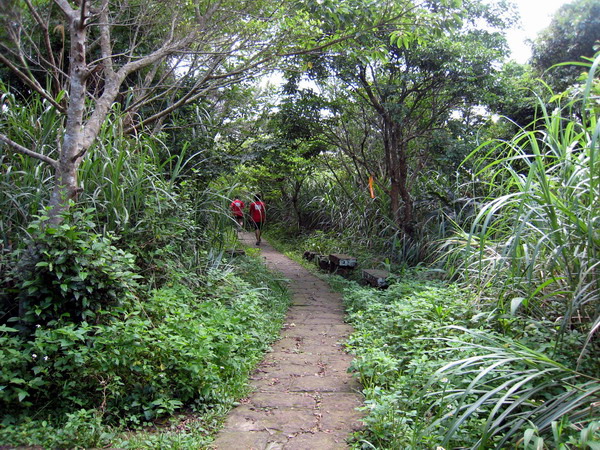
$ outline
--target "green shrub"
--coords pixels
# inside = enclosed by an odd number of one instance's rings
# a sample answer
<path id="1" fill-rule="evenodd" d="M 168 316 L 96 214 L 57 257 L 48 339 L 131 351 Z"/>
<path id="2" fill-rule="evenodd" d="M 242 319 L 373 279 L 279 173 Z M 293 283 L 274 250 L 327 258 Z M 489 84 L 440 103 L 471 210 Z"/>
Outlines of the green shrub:
<path id="1" fill-rule="evenodd" d="M 423 281 L 408 278 L 403 280 L 395 280 L 387 290 L 383 291 L 345 282 L 344 299 L 355 331 L 349 341 L 349 346 L 356 357 L 350 368 L 356 372 L 364 388 L 366 416 L 364 420 L 367 427 L 357 440 L 368 448 L 407 448 L 422 440 L 418 435 L 418 430 L 426 425 L 429 419 L 423 415 L 427 408 L 422 390 L 436 370 L 443 365 L 446 355 L 442 351 L 448 347 L 443 340 L 431 340 L 435 337 L 448 337 L 456 333 L 446 327 L 450 323 L 469 323 L 474 315 L 469 293 L 454 286 L 446 286 L 440 283 Z M 428 438 L 433 443 L 436 439 L 433 433 Z M 419 442 L 426 448 L 427 443 Z"/>
<path id="2" fill-rule="evenodd" d="M 3 443 L 40 446 L 44 448 L 99 448 L 107 446 L 115 438 L 115 434 L 102 423 L 102 418 L 98 411 L 81 409 L 65 415 L 65 422 L 59 426 L 46 420 L 36 421 L 26 417 L 18 426 L 5 424 L 0 425 L 1 435 L 0 443 Z"/>
<path id="3" fill-rule="evenodd" d="M 597 359 L 583 359 L 576 371 L 567 366 L 576 358 L 585 335 L 572 332 L 563 344 L 561 352 L 549 357 L 556 349 L 554 338 L 561 326 L 557 323 L 514 317 L 508 319 L 503 335 L 494 330 L 498 316 L 496 312 L 485 313 L 475 310 L 470 292 L 442 284 L 406 279 L 394 282 L 386 292 L 345 283 L 345 299 L 355 331 L 349 340 L 356 357 L 352 364 L 363 385 L 365 394 L 366 428 L 357 438 L 357 444 L 367 448 L 458 448 L 505 448 L 524 437 L 541 442 L 572 443 L 592 437 L 598 430 L 592 426 L 599 416 L 592 406 L 600 400 L 600 380 L 594 376 L 599 370 Z M 583 428 L 588 430 L 587 437 L 576 436 Z"/>
<path id="4" fill-rule="evenodd" d="M 55 322 L 36 326 L 29 337 L 20 334 L 16 329 L 4 326 L 0 330 L 0 414 L 7 434 L 0 432 L 0 444 L 49 445 L 42 440 L 28 440 L 20 427 L 16 425 L 26 417 L 34 416 L 46 421 L 65 442 L 75 435 L 84 442 L 104 442 L 105 436 L 96 421 L 115 426 L 140 426 L 169 415 L 185 407 L 210 415 L 215 408 L 222 411 L 247 392 L 247 376 L 280 329 L 289 298 L 277 282 L 265 282 L 271 275 L 256 265 L 256 261 L 240 261 L 240 267 L 234 270 L 212 271 L 204 277 L 204 287 L 194 292 L 179 283 L 153 291 L 144 302 L 133 301 L 124 306 L 120 317 L 99 324 Z M 90 419 L 90 434 L 85 436 L 78 425 Z M 30 436 L 38 436 L 34 422 L 28 426 Z M 64 425 L 69 413 L 74 415 L 69 426 Z M 11 441 L 7 436 L 21 436 L 20 441 Z M 45 429 L 41 421 L 35 421 L 38 427 Z M 190 436 L 190 443 L 197 438 Z"/>
<path id="5" fill-rule="evenodd" d="M 18 311 L 20 323 L 45 325 L 52 321 L 61 320 L 80 322 L 85 321 L 100 321 L 103 312 L 114 308 L 133 298 L 137 284 L 133 256 L 115 247 L 112 235 L 102 236 L 94 232 L 95 225 L 90 219 L 91 210 L 79 211 L 72 203 L 70 209 L 62 213 L 62 221 L 58 224 L 51 223 L 48 216 L 40 216 L 27 228 L 30 238 L 28 247 L 12 254 L 15 268 L 4 282 L 4 286 L 11 286 L 2 294 L 4 317 L 15 316 Z"/>

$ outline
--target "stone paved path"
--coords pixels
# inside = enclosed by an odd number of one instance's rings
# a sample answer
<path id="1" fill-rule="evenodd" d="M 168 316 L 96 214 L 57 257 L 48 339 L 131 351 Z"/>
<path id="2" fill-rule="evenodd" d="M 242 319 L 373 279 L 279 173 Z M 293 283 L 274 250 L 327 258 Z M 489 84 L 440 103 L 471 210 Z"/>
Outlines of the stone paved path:
<path id="1" fill-rule="evenodd" d="M 361 427 L 361 414 L 354 409 L 361 405 L 360 385 L 347 371 L 352 358 L 342 349 L 342 343 L 352 330 L 343 320 L 344 314 L 340 294 L 331 292 L 326 283 L 317 278 L 300 265 L 281 254 L 263 240 L 260 250 L 267 266 L 280 272 L 291 281 L 289 288 L 294 295 L 280 339 L 256 370 L 251 381 L 255 392 L 231 412 L 222 431 L 212 446 L 219 450 L 248 449 L 263 450 L 290 449 L 323 450 L 348 448 L 345 441 L 351 432 Z M 240 233 L 240 240 L 253 247 L 255 243 L 253 233 Z"/>

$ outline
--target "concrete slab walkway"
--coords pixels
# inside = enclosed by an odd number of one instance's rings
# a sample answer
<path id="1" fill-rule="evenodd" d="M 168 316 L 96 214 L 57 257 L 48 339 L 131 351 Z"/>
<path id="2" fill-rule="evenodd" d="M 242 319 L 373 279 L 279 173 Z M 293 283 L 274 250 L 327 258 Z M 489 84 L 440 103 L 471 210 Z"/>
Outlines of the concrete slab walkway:
<path id="1" fill-rule="evenodd" d="M 346 440 L 352 432 L 360 428 L 361 414 L 354 409 L 361 405 L 360 385 L 347 371 L 352 358 L 343 349 L 342 344 L 353 329 L 343 321 L 344 313 L 340 294 L 331 292 L 327 285 L 300 265 L 278 252 L 263 239 L 260 249 L 267 266 L 282 273 L 290 282 L 289 288 L 294 296 L 280 338 L 254 373 L 251 382 L 255 392 L 231 412 L 223 429 L 212 446 L 217 450 L 247 449 L 263 450 L 290 449 L 323 450 L 348 448 Z M 239 235 L 243 243 L 252 246 L 256 243 L 253 234 L 244 232 Z"/>

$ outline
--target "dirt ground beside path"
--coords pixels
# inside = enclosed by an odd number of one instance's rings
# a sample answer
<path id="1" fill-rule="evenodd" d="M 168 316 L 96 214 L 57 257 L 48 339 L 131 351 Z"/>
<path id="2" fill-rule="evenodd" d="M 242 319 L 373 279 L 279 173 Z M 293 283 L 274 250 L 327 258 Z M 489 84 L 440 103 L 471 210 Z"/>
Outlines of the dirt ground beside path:
<path id="1" fill-rule="evenodd" d="M 213 448 L 220 450 L 247 449 L 262 450 L 291 449 L 323 450 L 348 448 L 346 440 L 352 432 L 360 428 L 361 414 L 354 409 L 361 405 L 360 385 L 347 371 L 352 358 L 343 349 L 342 344 L 353 329 L 343 321 L 344 313 L 340 295 L 330 291 L 328 286 L 300 265 L 281 254 L 263 240 L 260 250 L 267 266 L 282 273 L 289 280 L 293 299 L 280 338 L 254 373 L 251 382 L 254 392 L 229 414 L 225 426 L 213 444 Z M 240 233 L 240 239 L 248 245 L 255 246 L 254 233 Z"/>

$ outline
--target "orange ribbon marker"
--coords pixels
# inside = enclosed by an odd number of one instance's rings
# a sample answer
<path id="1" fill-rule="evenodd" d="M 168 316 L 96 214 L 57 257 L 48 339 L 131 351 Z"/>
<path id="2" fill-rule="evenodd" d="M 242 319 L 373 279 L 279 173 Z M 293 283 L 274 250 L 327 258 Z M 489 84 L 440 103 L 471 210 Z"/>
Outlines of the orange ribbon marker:
<path id="1" fill-rule="evenodd" d="M 371 198 L 374 199 L 375 197 L 374 191 L 373 187 L 374 179 L 373 175 L 370 175 L 369 180 L 369 189 Z"/>

